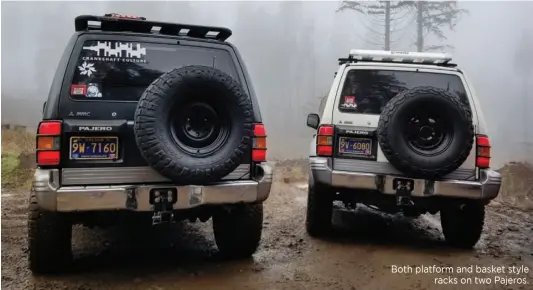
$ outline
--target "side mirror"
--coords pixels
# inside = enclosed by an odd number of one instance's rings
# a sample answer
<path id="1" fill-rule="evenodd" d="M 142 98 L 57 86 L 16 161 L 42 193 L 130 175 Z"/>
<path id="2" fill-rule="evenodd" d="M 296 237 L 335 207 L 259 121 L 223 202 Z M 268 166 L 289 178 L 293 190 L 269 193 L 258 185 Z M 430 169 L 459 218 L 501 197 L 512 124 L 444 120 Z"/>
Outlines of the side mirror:
<path id="1" fill-rule="evenodd" d="M 43 115 L 46 107 L 47 102 L 45 101 L 43 104 Z"/>
<path id="2" fill-rule="evenodd" d="M 320 118 L 317 114 L 312 113 L 308 115 L 307 120 L 307 126 L 316 130 L 317 129 L 320 122 Z"/>

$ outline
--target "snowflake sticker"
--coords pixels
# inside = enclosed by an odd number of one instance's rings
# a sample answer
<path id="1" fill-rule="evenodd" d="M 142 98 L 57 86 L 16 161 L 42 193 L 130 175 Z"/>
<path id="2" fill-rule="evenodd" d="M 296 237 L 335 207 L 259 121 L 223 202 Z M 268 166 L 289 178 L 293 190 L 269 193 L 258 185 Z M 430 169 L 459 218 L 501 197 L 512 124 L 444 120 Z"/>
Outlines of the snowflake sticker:
<path id="1" fill-rule="evenodd" d="M 79 71 L 80 69 L 80 74 L 82 75 L 86 75 L 90 77 L 92 74 L 96 72 L 96 70 L 93 63 L 89 63 L 85 62 L 80 66 L 78 66 Z"/>

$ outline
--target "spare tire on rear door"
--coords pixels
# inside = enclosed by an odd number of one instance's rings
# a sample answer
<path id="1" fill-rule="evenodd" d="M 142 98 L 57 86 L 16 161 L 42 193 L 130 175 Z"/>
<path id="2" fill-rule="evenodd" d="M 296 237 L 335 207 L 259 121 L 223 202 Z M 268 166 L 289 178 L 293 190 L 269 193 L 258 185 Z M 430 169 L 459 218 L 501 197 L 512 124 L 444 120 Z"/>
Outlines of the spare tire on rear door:
<path id="1" fill-rule="evenodd" d="M 250 98 L 239 83 L 226 73 L 211 67 L 193 65 L 175 69 L 160 76 L 148 87 L 139 100 L 134 117 L 134 130 L 137 145 L 143 157 L 156 171 L 177 183 L 204 184 L 217 181 L 237 168 L 243 159 L 250 145 L 253 132 L 252 106 Z"/>
<path id="2" fill-rule="evenodd" d="M 415 178 L 438 179 L 454 171 L 463 164 L 469 155 L 473 145 L 474 133 L 470 108 L 456 96 L 444 90 L 432 87 L 417 87 L 400 93 L 387 103 L 381 114 L 377 130 L 379 144 L 383 153 L 392 165 L 408 176 Z"/>

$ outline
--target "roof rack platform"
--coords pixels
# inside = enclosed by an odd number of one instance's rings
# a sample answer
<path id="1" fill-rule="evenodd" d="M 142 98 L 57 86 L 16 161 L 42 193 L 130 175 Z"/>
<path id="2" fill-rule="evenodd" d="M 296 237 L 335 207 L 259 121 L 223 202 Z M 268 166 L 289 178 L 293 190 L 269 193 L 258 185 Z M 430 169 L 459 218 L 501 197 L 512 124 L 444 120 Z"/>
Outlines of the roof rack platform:
<path id="1" fill-rule="evenodd" d="M 443 53 L 410 52 L 396 51 L 366 50 L 354 50 L 351 50 L 348 58 L 339 58 L 339 66 L 345 63 L 368 62 L 399 63 L 433 65 L 452 67 L 456 67 L 457 65 L 450 62 L 452 58 L 451 54 Z"/>
<path id="2" fill-rule="evenodd" d="M 205 26 L 185 24 L 170 23 L 162 22 L 148 21 L 143 17 L 136 17 L 126 16 L 122 17 L 118 14 L 107 14 L 105 16 L 81 15 L 75 18 L 75 31 L 120 31 L 153 34 L 160 34 L 178 36 L 185 36 L 194 38 L 211 39 L 222 41 L 226 40 L 233 34 L 230 29 L 223 27 Z"/>

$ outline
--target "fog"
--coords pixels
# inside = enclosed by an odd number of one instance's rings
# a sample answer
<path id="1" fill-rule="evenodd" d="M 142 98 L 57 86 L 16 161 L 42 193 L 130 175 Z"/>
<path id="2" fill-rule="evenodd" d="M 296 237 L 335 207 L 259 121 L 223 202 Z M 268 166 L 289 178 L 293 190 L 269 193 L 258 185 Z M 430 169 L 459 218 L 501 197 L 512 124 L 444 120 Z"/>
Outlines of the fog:
<path id="1" fill-rule="evenodd" d="M 208 25 L 227 26 L 233 30 L 233 36 L 228 40 L 238 47 L 246 63 L 258 96 L 269 137 L 269 158 L 307 157 L 312 130 L 304 125 L 308 113 L 317 112 L 320 99 L 328 90 L 338 65 L 337 58 L 346 56 L 351 48 L 382 49 L 381 39 L 367 29 L 373 25 L 364 16 L 352 11 L 336 12 L 341 1 L 326 2 L 14 2 L 2 2 L 2 122 L 34 126 L 39 120 L 43 103 L 46 98 L 54 72 L 65 45 L 74 30 L 73 17 L 83 14 L 102 14 L 112 12 L 139 15 L 156 20 Z M 530 13 L 533 9 L 533 2 L 461 2 L 460 7 L 469 10 L 469 14 L 462 16 L 454 31 L 444 30 L 447 37 L 445 43 L 456 47 L 451 52 L 456 63 L 464 70 L 472 81 L 481 103 L 493 144 L 494 161 L 498 167 L 508 160 L 533 160 L 533 131 L 529 112 L 533 109 L 533 58 L 527 54 L 533 52 L 533 30 Z M 406 18 L 405 28 L 392 36 L 392 49 L 414 51 L 415 30 L 413 21 Z"/>

